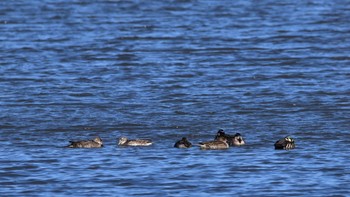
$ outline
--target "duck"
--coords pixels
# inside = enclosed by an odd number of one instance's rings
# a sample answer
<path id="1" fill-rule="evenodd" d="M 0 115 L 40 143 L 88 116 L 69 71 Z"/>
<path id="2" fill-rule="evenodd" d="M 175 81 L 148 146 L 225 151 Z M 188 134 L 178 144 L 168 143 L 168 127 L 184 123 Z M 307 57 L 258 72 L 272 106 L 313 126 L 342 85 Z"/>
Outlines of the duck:
<path id="1" fill-rule="evenodd" d="M 225 141 L 230 145 L 228 146 L 240 146 L 245 144 L 245 142 L 241 134 L 239 133 L 237 133 L 234 135 L 233 136 L 225 133 L 223 129 L 219 129 L 216 136 L 215 136 L 214 140 Z"/>
<path id="2" fill-rule="evenodd" d="M 240 133 L 236 133 L 230 140 L 232 140 L 228 143 L 235 146 L 237 146 L 245 145 L 245 142 L 241 134 Z"/>
<path id="3" fill-rule="evenodd" d="M 92 140 L 80 141 L 69 141 L 70 143 L 71 144 L 66 147 L 70 148 L 99 148 L 103 147 L 103 142 L 101 138 L 97 136 L 97 137 Z"/>
<path id="4" fill-rule="evenodd" d="M 216 150 L 227 149 L 229 148 L 229 144 L 225 141 L 227 140 L 218 139 L 220 140 L 209 141 L 205 142 L 201 142 L 197 145 L 199 145 L 201 149 L 212 150 Z"/>
<path id="5" fill-rule="evenodd" d="M 138 139 L 130 140 L 126 137 L 120 137 L 118 141 L 118 145 L 121 146 L 149 146 L 153 144 L 154 143 L 150 140 L 144 139 Z"/>
<path id="6" fill-rule="evenodd" d="M 228 139 L 228 135 L 226 134 L 225 133 L 223 129 L 219 129 L 214 139 L 216 141 L 226 141 L 227 143 Z"/>
<path id="7" fill-rule="evenodd" d="M 277 141 L 276 142 L 274 145 L 275 149 L 286 149 L 284 150 L 294 149 L 295 147 L 295 143 L 293 138 L 289 136 L 285 136 L 287 137 L 281 139 Z"/>
<path id="8" fill-rule="evenodd" d="M 186 137 L 183 137 L 181 140 L 177 141 L 174 145 L 175 148 L 190 148 L 192 146 L 191 142 L 188 141 Z"/>

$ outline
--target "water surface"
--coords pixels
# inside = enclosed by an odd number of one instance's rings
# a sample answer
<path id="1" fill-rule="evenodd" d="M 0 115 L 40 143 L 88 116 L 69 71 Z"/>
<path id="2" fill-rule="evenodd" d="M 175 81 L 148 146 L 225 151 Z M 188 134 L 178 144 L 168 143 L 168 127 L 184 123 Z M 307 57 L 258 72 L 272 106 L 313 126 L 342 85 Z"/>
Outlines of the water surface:
<path id="1" fill-rule="evenodd" d="M 109 0 L 89 1 L 81 0 L 67 1 L 45 0 L 33 2 L 20 0 L 0 2 L 0 129 L 2 139 L 0 143 L 0 194 L 8 196 L 69 196 L 73 195 L 140 196 L 278 196 L 282 195 L 301 196 L 348 196 L 350 189 L 349 149 L 350 137 L 350 56 L 350 4 L 346 1 L 235 1 L 115 1 Z M 247 145 L 222 151 L 202 151 L 197 147 L 184 150 L 174 149 L 173 144 L 185 135 L 192 143 L 212 140 L 220 127 L 232 134 L 239 132 L 245 137 Z M 101 149 L 66 149 L 69 140 L 91 139 L 98 135 L 104 140 L 105 147 Z M 154 146 L 143 148 L 121 148 L 116 145 L 116 139 L 121 136 L 136 138 L 152 138 Z M 273 142 L 290 134 L 296 140 L 297 149 L 289 151 L 274 151 Z"/>

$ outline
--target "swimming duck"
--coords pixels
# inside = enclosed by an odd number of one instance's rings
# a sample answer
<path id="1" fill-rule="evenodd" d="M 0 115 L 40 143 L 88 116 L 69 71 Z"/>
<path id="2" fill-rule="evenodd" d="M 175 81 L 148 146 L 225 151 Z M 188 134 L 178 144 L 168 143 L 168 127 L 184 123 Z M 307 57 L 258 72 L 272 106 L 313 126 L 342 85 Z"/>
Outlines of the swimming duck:
<path id="1" fill-rule="evenodd" d="M 215 140 L 226 141 L 229 145 L 230 146 L 238 146 L 246 144 L 241 134 L 239 133 L 237 133 L 233 136 L 230 135 L 225 133 L 223 129 L 220 129 L 217 133 L 216 137 L 215 135 Z"/>
<path id="2" fill-rule="evenodd" d="M 149 146 L 153 144 L 154 143 L 150 140 L 142 139 L 138 139 L 130 140 L 125 137 L 121 137 L 120 139 L 119 137 L 118 145 L 121 146 Z"/>
<path id="3" fill-rule="evenodd" d="M 237 133 L 230 139 L 229 144 L 231 145 L 240 146 L 245 144 L 245 142 L 243 138 L 240 133 Z"/>
<path id="4" fill-rule="evenodd" d="M 197 145 L 199 145 L 201 149 L 209 149 L 213 150 L 228 149 L 229 147 L 228 142 L 227 144 L 226 140 L 213 140 L 215 141 L 202 142 Z"/>
<path id="5" fill-rule="evenodd" d="M 294 139 L 289 136 L 288 136 L 284 138 L 279 140 L 274 144 L 276 150 L 277 149 L 284 149 L 288 150 L 289 149 L 293 149 L 295 148 L 295 144 Z"/>
<path id="6" fill-rule="evenodd" d="M 228 136 L 227 133 L 226 135 L 223 129 L 219 129 L 214 139 L 214 140 L 219 141 L 226 141 L 227 143 L 228 139 L 227 140 Z"/>
<path id="7" fill-rule="evenodd" d="M 186 137 L 183 137 L 183 138 L 175 143 L 174 147 L 179 148 L 188 148 L 192 146 L 192 144 L 188 141 Z"/>
<path id="8" fill-rule="evenodd" d="M 92 140 L 82 141 L 70 141 L 71 144 L 66 147 L 73 148 L 98 148 L 103 147 L 103 142 L 101 138 L 100 137 L 96 137 L 96 138 Z"/>

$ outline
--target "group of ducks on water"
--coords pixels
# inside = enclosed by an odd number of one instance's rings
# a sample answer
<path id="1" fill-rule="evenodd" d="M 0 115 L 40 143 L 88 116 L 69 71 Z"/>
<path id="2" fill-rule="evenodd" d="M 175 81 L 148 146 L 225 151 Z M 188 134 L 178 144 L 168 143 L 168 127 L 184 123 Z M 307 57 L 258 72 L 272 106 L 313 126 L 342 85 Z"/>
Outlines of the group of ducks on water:
<path id="1" fill-rule="evenodd" d="M 224 130 L 220 129 L 215 136 L 214 140 L 205 142 L 201 142 L 197 144 L 201 149 L 214 150 L 227 149 L 231 146 L 240 146 L 246 144 L 241 134 L 237 133 L 234 135 L 225 134 Z M 96 138 L 92 140 L 82 141 L 70 141 L 70 144 L 66 147 L 73 148 L 98 148 L 103 147 L 103 142 L 100 137 L 96 137 Z M 125 137 L 120 137 L 118 141 L 118 146 L 149 146 L 153 144 L 152 140 L 144 139 L 137 139 L 131 140 Z M 287 150 L 295 148 L 294 139 L 289 136 L 281 139 L 277 141 L 274 145 L 275 149 L 285 149 Z M 186 137 L 183 137 L 181 140 L 177 141 L 174 145 L 175 148 L 188 148 L 192 147 L 192 143 L 188 141 Z"/>

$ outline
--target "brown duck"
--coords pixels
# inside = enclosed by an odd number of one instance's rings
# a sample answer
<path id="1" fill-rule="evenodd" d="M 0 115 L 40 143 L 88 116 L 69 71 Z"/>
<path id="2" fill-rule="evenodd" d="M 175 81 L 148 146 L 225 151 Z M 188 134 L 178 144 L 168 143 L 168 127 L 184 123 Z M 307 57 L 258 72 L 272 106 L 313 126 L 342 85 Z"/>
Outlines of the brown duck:
<path id="1" fill-rule="evenodd" d="M 73 148 L 98 148 L 103 147 L 103 142 L 101 138 L 100 137 L 96 137 L 96 138 L 92 140 L 80 141 L 70 141 L 70 145 L 69 145 L 66 147 Z"/>

